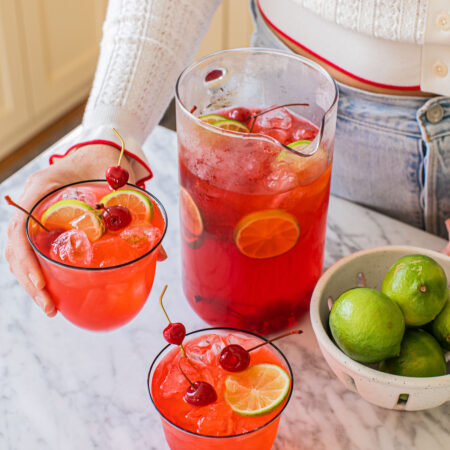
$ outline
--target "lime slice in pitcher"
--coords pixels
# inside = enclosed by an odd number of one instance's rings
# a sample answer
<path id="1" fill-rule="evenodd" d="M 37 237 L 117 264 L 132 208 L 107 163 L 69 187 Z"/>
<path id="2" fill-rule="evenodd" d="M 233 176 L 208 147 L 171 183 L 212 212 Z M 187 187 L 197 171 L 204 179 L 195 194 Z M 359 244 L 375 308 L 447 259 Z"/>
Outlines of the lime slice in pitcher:
<path id="1" fill-rule="evenodd" d="M 285 253 L 291 249 L 296 245 L 300 235 L 300 227 L 295 217 L 285 211 L 273 209 L 271 210 L 258 211 L 247 215 L 237 224 L 235 231 L 235 243 L 239 250 L 246 256 L 257 259 L 263 259 L 277 256 Z"/>
<path id="2" fill-rule="evenodd" d="M 226 117 L 218 114 L 208 114 L 206 115 L 200 116 L 199 119 L 207 123 L 212 124 L 213 124 L 218 121 L 224 120 L 228 119 Z"/>
<path id="3" fill-rule="evenodd" d="M 311 144 L 311 141 L 307 140 L 299 140 L 286 145 L 289 147 L 295 150 L 300 150 Z M 280 161 L 285 159 L 288 155 L 292 154 L 285 150 L 282 150 L 279 154 L 276 159 L 276 161 Z M 296 154 L 291 156 L 296 157 Z"/>
<path id="4" fill-rule="evenodd" d="M 223 119 L 225 120 L 220 120 L 213 123 L 211 124 L 214 126 L 221 128 L 225 130 L 236 131 L 238 132 L 249 133 L 249 128 L 244 124 L 238 121 L 231 119 Z"/>

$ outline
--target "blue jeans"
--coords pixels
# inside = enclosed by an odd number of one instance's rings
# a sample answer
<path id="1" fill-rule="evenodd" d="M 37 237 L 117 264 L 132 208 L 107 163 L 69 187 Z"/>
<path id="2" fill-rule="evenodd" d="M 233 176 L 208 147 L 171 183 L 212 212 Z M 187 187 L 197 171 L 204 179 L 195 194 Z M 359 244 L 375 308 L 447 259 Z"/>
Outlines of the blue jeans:
<path id="1" fill-rule="evenodd" d="M 446 237 L 445 219 L 450 218 L 450 97 L 438 97 L 428 98 L 377 94 L 350 87 L 339 83 L 339 99 L 331 190 L 334 194 L 368 207 L 432 233 Z M 271 30 L 263 20 L 253 0 L 251 0 L 251 9 L 256 30 L 252 37 L 252 46 L 290 50 Z"/>

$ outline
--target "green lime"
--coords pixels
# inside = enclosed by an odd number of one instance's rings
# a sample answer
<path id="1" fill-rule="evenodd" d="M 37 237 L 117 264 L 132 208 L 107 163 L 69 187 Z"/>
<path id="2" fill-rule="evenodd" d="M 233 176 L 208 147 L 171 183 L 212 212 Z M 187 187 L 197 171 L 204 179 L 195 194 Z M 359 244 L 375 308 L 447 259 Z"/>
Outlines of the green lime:
<path id="1" fill-rule="evenodd" d="M 48 208 L 43 214 L 41 218 L 42 223 L 49 229 L 63 229 L 65 230 L 76 229 L 84 231 L 91 242 L 98 240 L 105 232 L 103 220 L 94 208 L 84 202 L 73 199 L 66 199 L 55 203 Z"/>
<path id="2" fill-rule="evenodd" d="M 127 207 L 131 213 L 134 220 L 138 221 L 151 222 L 154 215 L 154 208 L 152 203 L 147 196 L 138 190 L 126 189 L 120 189 L 112 192 L 103 197 L 100 202 L 106 207 L 118 205 Z"/>
<path id="3" fill-rule="evenodd" d="M 429 322 L 435 318 L 443 308 L 447 298 L 447 280 L 446 275 L 442 267 L 435 261 L 431 258 L 423 255 L 408 255 L 397 260 L 387 273 L 383 281 L 382 288 L 382 292 L 392 299 L 400 306 L 405 318 L 405 322 L 407 326 L 421 326 Z"/>
<path id="4" fill-rule="evenodd" d="M 438 343 L 430 334 L 421 329 L 408 329 L 405 333 L 401 346 L 400 355 L 396 357 L 387 359 L 379 364 L 379 370 L 389 373 L 397 375 L 413 377 L 428 377 L 446 375 L 446 364 L 443 352 Z"/>
<path id="5" fill-rule="evenodd" d="M 256 364 L 241 372 L 228 376 L 225 381 L 225 386 L 224 399 L 230 406 L 233 411 L 240 415 L 249 416 L 257 416 L 266 414 L 272 411 L 282 404 L 289 393 L 291 386 L 291 381 L 289 376 L 286 371 L 277 365 L 273 364 Z"/>
<path id="6" fill-rule="evenodd" d="M 201 116 L 200 115 L 199 119 L 210 124 L 212 124 L 215 122 L 222 120 L 227 119 L 226 117 L 218 114 L 209 114 Z"/>
<path id="7" fill-rule="evenodd" d="M 431 324 L 431 329 L 432 333 L 437 340 L 443 348 L 450 351 L 450 288 L 448 291 L 448 298 L 446 303 L 444 307 Z"/>
<path id="8" fill-rule="evenodd" d="M 300 150 L 307 146 L 312 142 L 308 140 L 299 140 L 286 145 L 289 147 L 294 149 L 295 150 Z M 289 158 L 294 158 L 296 162 L 298 158 L 298 156 L 288 152 L 289 151 L 283 150 L 282 150 L 276 158 L 275 160 L 278 161 L 285 160 L 289 161 Z"/>
<path id="9" fill-rule="evenodd" d="M 226 119 L 222 120 L 219 120 L 212 123 L 212 125 L 221 128 L 225 130 L 235 131 L 240 132 L 247 133 L 249 132 L 249 128 L 244 124 L 238 121 L 231 119 Z"/>
<path id="10" fill-rule="evenodd" d="M 397 355 L 400 350 L 400 345 L 405 329 L 404 319 L 399 307 L 385 295 L 375 289 L 363 288 L 356 288 L 344 292 L 334 303 L 329 316 L 329 323 L 332 335 L 340 349 L 354 360 L 365 363 L 373 363 Z"/>

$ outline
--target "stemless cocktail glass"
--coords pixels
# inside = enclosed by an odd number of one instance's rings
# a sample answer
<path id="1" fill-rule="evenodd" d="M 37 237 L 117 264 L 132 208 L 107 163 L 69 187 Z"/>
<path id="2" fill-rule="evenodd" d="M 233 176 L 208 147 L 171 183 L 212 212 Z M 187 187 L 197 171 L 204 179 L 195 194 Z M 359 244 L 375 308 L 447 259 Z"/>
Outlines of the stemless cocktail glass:
<path id="1" fill-rule="evenodd" d="M 189 303 L 202 318 L 212 325 L 242 328 L 264 334 L 292 326 L 308 308 L 311 294 L 322 270 L 338 94 L 335 83 L 326 71 L 307 59 L 286 52 L 266 49 L 236 49 L 210 55 L 189 66 L 180 76 L 176 86 L 177 124 L 179 155 L 183 288 Z M 287 106 L 255 119 L 259 129 L 265 127 L 265 133 L 243 133 L 218 127 L 209 122 L 232 107 L 245 107 L 250 113 L 292 103 L 307 103 L 302 106 Z M 301 144 L 295 149 L 285 145 L 288 130 Z M 297 129 L 289 131 L 292 122 L 297 124 Z M 235 118 L 243 113 L 236 114 L 226 117 Z"/>
<path id="2" fill-rule="evenodd" d="M 46 288 L 54 301 L 57 309 L 64 317 L 74 324 L 82 328 L 99 331 L 111 330 L 124 325 L 136 316 L 143 306 L 148 297 L 153 283 L 159 249 L 167 227 L 167 217 L 164 208 L 159 200 L 144 190 L 128 183 L 124 188 L 136 190 L 147 196 L 153 205 L 156 220 L 161 230 L 161 236 L 152 248 L 139 257 L 125 263 L 109 267 L 78 267 L 53 260 L 37 246 L 34 237 L 35 224 L 28 218 L 26 225 L 27 235 L 42 269 L 46 283 Z M 91 180 L 71 184 L 61 187 L 51 192 L 38 201 L 30 211 L 39 218 L 46 209 L 63 195 L 65 190 L 83 187 L 94 191 L 100 187 L 107 189 L 106 180 Z"/>
<path id="3" fill-rule="evenodd" d="M 174 376 L 173 370 L 178 371 L 178 367 L 169 367 L 165 359 L 170 352 L 180 352 L 174 345 L 166 345 L 157 356 L 150 367 L 147 383 L 151 401 L 160 415 L 164 433 L 168 444 L 171 450 L 228 450 L 234 448 L 241 450 L 270 450 L 276 437 L 280 418 L 291 397 L 293 386 L 293 374 L 289 363 L 284 354 L 274 345 L 270 343 L 262 347 L 269 351 L 271 361 L 264 361 L 282 367 L 290 377 L 291 383 L 288 396 L 273 412 L 257 417 L 236 416 L 236 420 L 245 421 L 246 432 L 238 434 L 222 435 L 219 431 L 229 426 L 230 417 L 222 405 L 216 407 L 212 405 L 200 407 L 189 406 L 181 398 L 183 393 L 175 396 L 177 404 L 173 404 L 174 387 L 170 385 L 169 378 Z M 187 334 L 183 344 L 197 338 L 202 338 L 199 345 L 206 346 L 211 335 L 234 336 L 239 343 L 241 338 L 258 344 L 267 340 L 255 334 L 231 328 L 208 328 L 195 331 Z M 180 425 L 174 417 L 169 418 L 167 412 L 171 415 L 189 416 L 191 420 L 208 428 L 209 433 L 202 434 L 187 430 Z M 218 354 L 212 357 L 209 353 L 200 361 L 207 366 L 213 364 L 218 365 Z M 223 393 L 214 385 L 215 381 L 211 375 L 207 375 L 218 393 L 218 402 L 223 402 Z M 233 374 L 219 369 L 218 379 Z M 201 376 L 204 372 L 200 369 L 197 376 Z M 170 391 L 166 398 L 164 390 Z M 217 344 L 213 344 L 211 350 L 212 352 Z M 186 389 L 186 380 L 182 388 Z M 194 368 L 197 360 L 193 359 Z M 190 357 L 189 349 L 186 354 Z M 209 421 L 206 426 L 204 420 Z M 190 408 L 190 412 L 184 411 Z"/>

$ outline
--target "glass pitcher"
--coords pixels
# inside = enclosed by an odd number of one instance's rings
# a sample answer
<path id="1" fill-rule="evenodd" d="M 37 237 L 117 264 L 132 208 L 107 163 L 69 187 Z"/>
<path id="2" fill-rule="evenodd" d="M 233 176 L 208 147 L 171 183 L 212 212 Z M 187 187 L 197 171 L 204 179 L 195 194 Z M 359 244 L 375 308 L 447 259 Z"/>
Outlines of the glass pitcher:
<path id="1" fill-rule="evenodd" d="M 292 326 L 308 308 L 311 294 L 322 270 L 338 94 L 335 82 L 320 66 L 304 58 L 287 52 L 269 49 L 249 48 L 229 50 L 213 54 L 194 63 L 179 76 L 176 88 L 177 128 L 179 160 L 183 288 L 189 303 L 201 318 L 213 326 L 230 326 L 266 334 Z"/>

